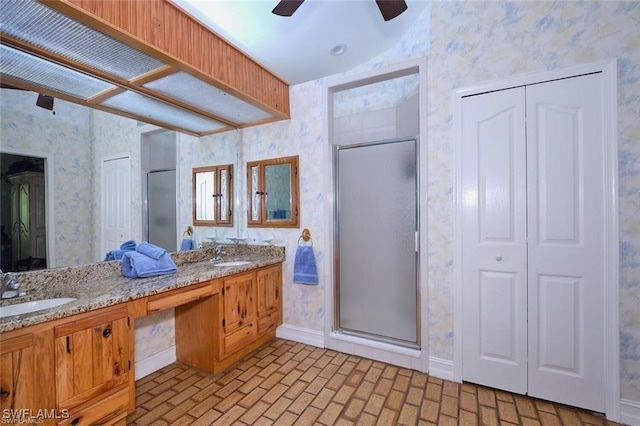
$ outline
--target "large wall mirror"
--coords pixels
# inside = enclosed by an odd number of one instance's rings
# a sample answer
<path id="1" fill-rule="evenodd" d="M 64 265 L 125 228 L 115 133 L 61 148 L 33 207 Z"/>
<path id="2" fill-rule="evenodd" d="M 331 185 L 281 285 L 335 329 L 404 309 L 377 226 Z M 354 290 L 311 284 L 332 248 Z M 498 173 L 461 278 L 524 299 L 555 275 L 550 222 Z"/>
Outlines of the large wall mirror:
<path id="1" fill-rule="evenodd" d="M 233 165 L 227 163 L 227 165 L 193 168 L 193 221 L 194 225 L 208 226 L 233 226 L 232 200 L 233 188 L 233 181 L 232 177 L 233 169 Z"/>
<path id="2" fill-rule="evenodd" d="M 248 227 L 299 227 L 299 189 L 298 166 L 298 156 L 292 156 L 251 162 L 247 162 L 247 178 L 248 188 L 247 199 Z"/>

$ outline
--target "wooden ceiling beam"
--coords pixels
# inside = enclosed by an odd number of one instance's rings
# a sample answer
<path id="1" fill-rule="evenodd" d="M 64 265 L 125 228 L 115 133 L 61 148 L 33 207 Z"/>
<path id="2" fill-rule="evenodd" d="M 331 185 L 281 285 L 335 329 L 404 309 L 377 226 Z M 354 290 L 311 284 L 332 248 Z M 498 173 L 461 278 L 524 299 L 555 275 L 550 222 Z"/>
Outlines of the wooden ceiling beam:
<path id="1" fill-rule="evenodd" d="M 112 0 L 108 1 L 92 0 L 39 0 L 44 4 L 88 26 L 154 57 L 175 68 L 186 72 L 225 91 L 273 115 L 276 120 L 290 118 L 289 99 L 289 86 L 283 81 L 207 28 L 168 0 Z"/>

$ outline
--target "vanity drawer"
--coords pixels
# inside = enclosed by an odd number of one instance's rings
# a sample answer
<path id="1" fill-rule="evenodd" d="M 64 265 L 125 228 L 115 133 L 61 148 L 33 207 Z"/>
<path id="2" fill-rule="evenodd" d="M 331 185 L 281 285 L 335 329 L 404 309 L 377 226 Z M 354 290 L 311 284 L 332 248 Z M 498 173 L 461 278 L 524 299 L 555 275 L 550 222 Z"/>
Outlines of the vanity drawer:
<path id="1" fill-rule="evenodd" d="M 234 332 L 224 336 L 223 340 L 224 348 L 224 353 L 228 355 L 236 350 L 241 348 L 246 345 L 250 344 L 255 338 L 257 334 L 256 331 L 256 326 L 254 322 L 250 322 L 250 323 L 238 330 Z"/>
<path id="2" fill-rule="evenodd" d="M 150 314 L 182 305 L 198 300 L 202 298 L 212 296 L 215 292 L 213 282 L 211 282 L 204 285 L 200 285 L 196 288 L 186 288 L 174 290 L 166 294 L 155 295 L 150 297 L 147 303 L 147 313 Z"/>
<path id="3" fill-rule="evenodd" d="M 262 334 L 266 332 L 276 328 L 280 323 L 280 311 L 274 311 L 269 314 L 262 317 L 258 319 L 258 334 Z"/>
<path id="4" fill-rule="evenodd" d="M 119 421 L 126 420 L 127 411 L 129 406 L 129 390 L 128 386 L 124 386 L 105 398 L 101 399 L 94 404 L 82 407 L 79 411 L 69 410 L 70 418 L 58 422 L 58 425 L 63 426 L 72 425 L 76 426 L 100 424 L 107 425 L 118 424 Z"/>

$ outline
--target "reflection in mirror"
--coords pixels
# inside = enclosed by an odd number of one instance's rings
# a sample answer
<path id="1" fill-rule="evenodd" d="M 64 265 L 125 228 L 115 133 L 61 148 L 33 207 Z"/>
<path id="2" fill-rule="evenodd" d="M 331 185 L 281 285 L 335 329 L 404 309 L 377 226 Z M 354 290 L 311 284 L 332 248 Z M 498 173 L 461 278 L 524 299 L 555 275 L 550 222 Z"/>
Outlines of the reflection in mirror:
<path id="1" fill-rule="evenodd" d="M 265 166 L 265 179 L 267 191 L 267 195 L 265 196 L 267 221 L 290 221 L 292 216 L 291 189 L 291 163 L 285 163 L 283 164 L 269 165 Z"/>
<path id="2" fill-rule="evenodd" d="M 104 161 L 123 156 L 131 157 L 131 232 L 121 242 L 131 239 L 142 242 L 146 235 L 146 229 L 141 219 L 144 214 L 143 194 L 146 190 L 143 185 L 145 170 L 142 166 L 141 135 L 161 129 L 124 117 L 57 99 L 55 101 L 55 114 L 36 105 L 38 93 L 0 87 L 0 152 L 45 159 L 47 244 L 46 268 L 80 265 L 101 262 L 106 255 L 102 245 L 102 207 L 101 166 Z M 200 138 L 178 133 L 178 162 L 186 167 L 180 168 L 177 180 L 179 194 L 178 205 L 179 229 L 193 221 L 193 201 L 181 202 L 193 189 L 192 168 L 208 164 L 243 164 L 238 146 L 241 142 L 235 132 L 229 132 Z M 223 203 L 220 215 L 231 221 L 234 212 Z M 6 227 L 3 242 L 6 251 L 10 232 Z M 2 180 L 0 190 L 9 189 L 9 184 Z M 2 225 L 6 222 L 10 222 L 10 213 L 5 213 Z M 233 181 L 232 172 L 226 172 L 229 180 Z M 228 198 L 233 202 L 234 193 L 230 192 Z M 152 148 L 151 154 L 158 154 Z"/>
<path id="3" fill-rule="evenodd" d="M 32 270 L 46 268 L 47 264 L 46 225 L 46 216 L 45 195 L 46 191 L 45 168 L 45 159 L 33 157 L 0 153 L 0 223 L 1 240 L 0 269 L 4 272 Z"/>
<path id="4" fill-rule="evenodd" d="M 247 163 L 248 197 L 248 226 L 257 227 L 299 227 L 299 222 L 298 218 L 299 206 L 298 196 L 299 192 L 298 167 L 298 156 L 292 156 Z"/>
<path id="5" fill-rule="evenodd" d="M 193 168 L 193 219 L 194 225 L 215 226 L 232 226 L 231 195 L 233 191 L 232 186 L 232 175 L 233 165 L 229 164 L 227 165 Z"/>
<path id="6" fill-rule="evenodd" d="M 205 196 L 208 194 L 213 194 L 215 191 L 215 173 L 212 171 L 202 171 L 204 172 L 194 173 L 195 189 L 195 193 L 194 197 L 195 203 L 195 216 L 194 221 L 213 221 L 215 217 L 214 214 L 214 210 L 215 200 L 213 196 Z"/>
<path id="7" fill-rule="evenodd" d="M 261 194 L 258 188 L 258 164 L 249 167 L 249 181 L 250 183 L 249 196 L 251 199 L 250 205 L 250 209 L 249 222 L 260 222 L 260 210 L 259 212 L 260 200 Z"/>

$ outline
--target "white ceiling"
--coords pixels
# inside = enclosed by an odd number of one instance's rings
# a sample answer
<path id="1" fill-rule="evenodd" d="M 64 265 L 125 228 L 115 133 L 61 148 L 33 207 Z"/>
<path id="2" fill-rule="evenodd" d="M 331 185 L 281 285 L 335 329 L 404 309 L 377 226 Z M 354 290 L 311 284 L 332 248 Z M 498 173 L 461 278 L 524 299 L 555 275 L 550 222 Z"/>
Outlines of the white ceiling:
<path id="1" fill-rule="evenodd" d="M 385 22 L 374 0 L 306 0 L 291 17 L 281 17 L 270 13 L 279 0 L 171 0 L 176 4 L 286 82 L 292 85 L 343 72 L 361 64 L 396 45 L 427 5 L 427 0 L 406 0 L 409 9 L 393 20 Z M 330 49 L 341 42 L 347 46 L 346 52 L 340 56 L 330 55 Z"/>

